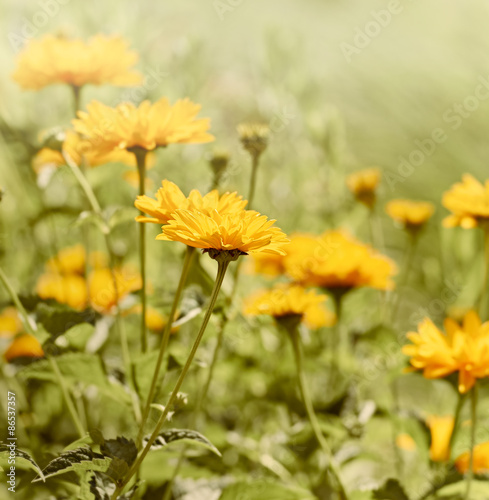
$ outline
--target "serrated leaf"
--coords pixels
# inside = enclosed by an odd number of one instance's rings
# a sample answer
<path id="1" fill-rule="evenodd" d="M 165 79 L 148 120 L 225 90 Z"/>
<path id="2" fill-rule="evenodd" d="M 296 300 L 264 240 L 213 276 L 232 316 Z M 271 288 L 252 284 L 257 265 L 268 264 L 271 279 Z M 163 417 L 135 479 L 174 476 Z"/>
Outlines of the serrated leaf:
<path id="1" fill-rule="evenodd" d="M 373 499 L 378 500 L 409 500 L 409 498 L 402 487 L 396 479 L 388 479 L 382 487 L 377 490 L 373 491 Z"/>
<path id="2" fill-rule="evenodd" d="M 135 460 L 137 456 L 138 452 L 135 444 L 133 440 L 130 440 L 122 436 L 115 439 L 106 439 L 101 445 L 101 452 L 105 455 L 114 458 L 118 458 L 124 461 L 130 466 Z"/>
<path id="3" fill-rule="evenodd" d="M 32 457 L 26 452 L 15 448 L 16 460 L 16 464 L 20 464 L 18 463 L 21 462 L 29 468 L 35 471 L 39 475 L 41 480 L 45 481 L 44 475 L 41 469 Z M 0 459 L 8 460 L 10 453 L 10 448 L 5 443 L 0 443 Z"/>
<path id="4" fill-rule="evenodd" d="M 221 456 L 221 454 L 217 448 L 204 436 L 197 431 L 186 429 L 170 429 L 165 431 L 161 432 L 151 447 L 152 450 L 157 450 L 163 448 L 176 441 L 183 442 L 190 444 L 196 444 L 204 447 L 216 454 L 216 455 Z M 143 439 L 143 444 L 146 445 L 150 436 L 150 434 Z"/>
<path id="5" fill-rule="evenodd" d="M 236 483 L 224 489 L 218 500 L 235 500 L 239 498 L 241 500 L 313 500 L 315 497 L 308 491 L 300 489 L 290 488 L 280 484 L 264 480 L 249 482 L 242 482 Z"/>
<path id="6" fill-rule="evenodd" d="M 51 461 L 43 470 L 44 477 L 47 478 L 73 471 L 79 472 L 88 471 L 106 472 L 110 465 L 112 459 L 110 458 L 94 452 L 89 448 L 85 447 L 81 447 L 74 450 L 64 452 L 58 457 Z M 33 482 L 39 481 L 42 478 L 36 478 Z"/>
<path id="7" fill-rule="evenodd" d="M 110 481 L 107 477 L 103 475 L 98 473 L 94 473 L 91 478 L 89 482 L 90 486 L 90 491 L 93 495 L 96 500 L 111 500 L 113 494 L 115 490 L 115 484 Z M 118 500 L 130 500 L 134 495 L 140 484 L 136 483 L 129 491 L 124 494 L 117 497 Z"/>

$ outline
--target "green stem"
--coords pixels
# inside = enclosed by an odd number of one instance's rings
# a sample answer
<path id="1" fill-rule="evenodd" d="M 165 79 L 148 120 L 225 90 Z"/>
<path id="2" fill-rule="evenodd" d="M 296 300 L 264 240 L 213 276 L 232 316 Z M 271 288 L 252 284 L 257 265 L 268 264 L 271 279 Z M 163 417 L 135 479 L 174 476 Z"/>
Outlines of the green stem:
<path id="1" fill-rule="evenodd" d="M 158 383 L 158 379 L 164 357 L 169 341 L 172 325 L 174 321 L 177 309 L 183 290 L 184 289 L 195 253 L 195 248 L 187 246 L 182 270 L 177 289 L 174 296 L 173 301 L 167 322 L 164 329 L 160 345 L 159 353 L 150 388 L 143 413 L 137 441 L 137 445 L 139 448 L 144 432 L 144 426 L 146 423 L 155 394 Z"/>
<path id="2" fill-rule="evenodd" d="M 70 396 L 63 377 L 56 362 L 55 358 L 48 355 L 46 355 L 54 372 L 72 419 L 81 437 L 85 436 L 85 432 Z M 11 298 L 21 316 L 25 328 L 29 334 L 35 336 L 37 329 L 37 325 L 31 322 L 27 312 L 23 306 L 18 296 L 4 272 L 2 268 L 0 268 L 0 280 L 4 286 Z"/>
<path id="3" fill-rule="evenodd" d="M 401 277 L 396 287 L 398 291 L 392 307 L 392 321 L 395 321 L 401 302 L 402 296 L 402 289 L 407 286 L 414 257 L 417 245 L 418 238 L 414 236 L 409 235 L 409 243 L 405 253 L 403 261 L 404 261 L 403 269 Z"/>
<path id="4" fill-rule="evenodd" d="M 257 173 L 260 155 L 256 153 L 252 155 L 252 167 L 249 187 L 248 196 L 248 202 L 247 209 L 250 210 L 252 206 L 254 199 L 255 192 L 256 186 Z"/>
<path id="5" fill-rule="evenodd" d="M 73 99 L 74 114 L 75 118 L 77 116 L 77 112 L 80 110 L 81 94 L 82 87 L 74 85 L 72 85 Z"/>
<path id="6" fill-rule="evenodd" d="M 485 224 L 483 228 L 484 232 L 484 276 L 481 293 L 479 301 L 479 313 L 481 317 L 483 316 L 486 311 L 486 300 L 487 290 L 489 286 L 489 224 Z"/>
<path id="7" fill-rule="evenodd" d="M 340 496 L 342 500 L 348 499 L 345 489 L 340 477 L 339 470 L 331 450 L 327 442 L 322 433 L 316 414 L 315 414 L 303 367 L 303 355 L 300 340 L 300 336 L 297 325 L 288 329 L 292 342 L 296 365 L 299 388 L 307 414 L 315 435 L 321 447 L 328 458 L 329 462 L 329 466 L 332 473 L 336 480 Z"/>
<path id="8" fill-rule="evenodd" d="M 186 362 L 164 409 L 146 445 L 129 471 L 125 478 L 117 488 L 111 498 L 115 500 L 137 471 L 159 434 L 162 427 L 184 381 L 188 372 L 201 341 L 213 311 L 227 269 L 229 264 L 229 260 L 220 260 L 218 264 L 217 274 L 207 310 L 200 329 L 195 340 Z"/>
<path id="9" fill-rule="evenodd" d="M 478 388 L 477 381 L 472 389 L 471 400 L 471 420 L 470 447 L 469 470 L 468 470 L 466 491 L 464 499 L 466 500 L 470 500 L 470 494 L 472 482 L 474 474 L 474 454 L 475 442 L 477 419 Z"/>
<path id="10" fill-rule="evenodd" d="M 50 364 L 62 393 L 64 399 L 69 412 L 71 417 L 80 436 L 80 437 L 84 437 L 86 434 L 73 402 L 70 396 L 69 392 L 62 374 L 56 361 L 54 357 L 47 355 Z"/>
<path id="11" fill-rule="evenodd" d="M 142 307 L 141 326 L 141 349 L 143 353 L 147 351 L 147 345 L 148 341 L 146 323 L 146 224 L 142 223 L 139 226 L 139 244 L 140 270 L 142 279 L 141 300 Z M 136 158 L 139 175 L 139 195 L 143 196 L 145 193 L 146 167 L 147 150 L 140 148 L 135 148 L 133 152 Z"/>
<path id="12" fill-rule="evenodd" d="M 466 399 L 467 394 L 462 394 L 458 393 L 458 399 L 455 411 L 453 431 L 450 437 L 449 450 L 452 450 L 454 445 L 456 436 L 458 432 L 460 420 L 461 412 Z"/>

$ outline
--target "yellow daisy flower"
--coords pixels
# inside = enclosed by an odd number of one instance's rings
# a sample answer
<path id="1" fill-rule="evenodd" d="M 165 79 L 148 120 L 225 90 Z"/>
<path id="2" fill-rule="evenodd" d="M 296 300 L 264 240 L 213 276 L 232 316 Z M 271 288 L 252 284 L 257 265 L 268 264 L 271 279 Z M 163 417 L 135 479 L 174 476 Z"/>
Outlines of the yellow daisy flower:
<path id="1" fill-rule="evenodd" d="M 337 290 L 346 291 L 360 287 L 369 287 L 386 290 L 394 288 L 392 277 L 396 271 L 396 267 L 393 261 L 378 253 L 369 246 L 340 231 L 327 231 L 318 237 L 311 235 L 298 235 L 286 249 L 287 254 L 284 263 L 286 271 L 295 281 L 307 286 L 318 286 L 333 291 Z"/>
<path id="2" fill-rule="evenodd" d="M 53 299 L 62 304 L 66 304 L 75 309 L 80 310 L 84 309 L 87 304 L 87 288 L 85 280 L 82 276 L 75 274 L 62 275 L 57 273 L 48 272 L 41 275 L 37 281 L 36 288 L 36 292 L 41 299 Z"/>
<path id="3" fill-rule="evenodd" d="M 405 199 L 398 199 L 396 200 L 392 200 L 386 204 L 385 209 L 387 214 L 396 222 L 402 225 L 406 229 L 412 231 L 417 231 L 430 219 L 434 212 L 435 208 L 433 204 L 429 202 L 407 200 Z"/>
<path id="4" fill-rule="evenodd" d="M 41 39 L 30 41 L 22 52 L 18 55 L 17 66 L 12 78 L 24 89 L 38 90 L 51 84 L 64 83 L 77 87 L 89 84 L 111 84 L 121 86 L 131 86 L 140 84 L 143 76 L 132 68 L 139 58 L 136 52 L 128 50 L 128 44 L 122 38 L 115 36 L 96 35 L 86 42 L 79 39 L 70 39 L 48 35 Z"/>
<path id="5" fill-rule="evenodd" d="M 22 323 L 19 316 L 16 308 L 12 307 L 7 307 L 0 313 L 0 338 L 9 338 L 13 337 L 22 330 Z"/>
<path id="6" fill-rule="evenodd" d="M 407 336 L 412 343 L 403 347 L 402 352 L 411 358 L 410 363 L 415 370 L 423 370 L 423 374 L 427 379 L 441 378 L 458 371 L 459 375 L 458 389 L 462 393 L 466 393 L 472 388 L 477 378 L 484 378 L 489 376 L 489 321 L 482 324 L 478 314 L 470 310 L 465 316 L 462 326 L 450 318 L 446 318 L 444 323 L 446 334 L 442 333 L 429 318 L 422 321 L 418 327 L 418 332 L 410 332 Z"/>
<path id="7" fill-rule="evenodd" d="M 348 188 L 358 201 L 371 208 L 374 204 L 376 199 L 376 191 L 381 179 L 381 174 L 380 169 L 376 167 L 372 167 L 349 174 L 346 178 L 346 184 Z"/>
<path id="8" fill-rule="evenodd" d="M 215 209 L 222 215 L 229 212 L 234 212 L 244 209 L 248 201 L 242 199 L 236 192 L 220 195 L 216 189 L 203 196 L 197 189 L 192 190 L 187 198 L 176 184 L 167 180 L 162 180 L 162 187 L 156 192 L 156 200 L 145 195 L 136 197 L 135 205 L 140 211 L 150 215 L 150 217 L 144 216 L 139 216 L 135 219 L 139 222 L 145 222 L 156 223 L 162 225 L 167 224 L 175 210 L 179 209 L 194 210 L 201 212 L 208 215 Z"/>
<path id="9" fill-rule="evenodd" d="M 53 273 L 70 274 L 84 274 L 85 270 L 86 254 L 84 246 L 79 244 L 61 249 L 55 256 L 47 261 L 46 266 L 46 270 Z"/>
<path id="10" fill-rule="evenodd" d="M 478 226 L 480 223 L 489 221 L 489 179 L 483 184 L 469 174 L 465 174 L 462 178 L 462 182 L 456 184 L 448 191 L 443 196 L 442 203 L 452 214 L 444 219 L 443 224 L 446 227 L 452 227 L 459 226 L 466 229 Z"/>
<path id="11" fill-rule="evenodd" d="M 429 428 L 431 436 L 430 457 L 433 462 L 444 462 L 450 460 L 450 442 L 455 422 L 454 418 L 451 416 L 440 416 L 430 415 L 426 421 Z"/>
<path id="12" fill-rule="evenodd" d="M 473 472 L 476 474 L 489 474 L 489 441 L 488 441 L 475 446 L 473 450 Z M 469 450 L 458 457 L 455 462 L 455 466 L 460 473 L 464 474 L 469 471 L 470 455 Z"/>
<path id="13" fill-rule="evenodd" d="M 192 102 L 188 99 L 180 99 L 172 106 L 165 97 L 153 104 L 148 101 L 144 101 L 137 107 L 130 103 L 123 103 L 113 108 L 93 100 L 87 107 L 87 112 L 78 110 L 78 119 L 73 120 L 75 130 L 87 139 L 98 153 L 108 153 L 116 149 L 124 149 L 128 150 L 139 148 L 147 151 L 174 143 L 206 143 L 214 140 L 213 136 L 207 132 L 210 126 L 210 119 L 196 119 L 201 106 Z"/>
<path id="14" fill-rule="evenodd" d="M 297 317 L 309 327 L 315 329 L 324 326 L 332 326 L 335 322 L 335 315 L 324 307 L 324 303 L 328 300 L 327 296 L 322 294 L 318 294 L 313 290 L 307 290 L 299 285 L 281 285 L 269 290 L 262 291 L 248 298 L 245 304 L 244 310 L 246 314 L 253 315 L 269 315 L 280 321 L 281 319 L 291 317 Z"/>
<path id="15" fill-rule="evenodd" d="M 16 337 L 4 353 L 4 357 L 8 363 L 17 358 L 22 357 L 39 358 L 44 356 L 44 352 L 40 343 L 32 334 L 23 334 Z"/>
<path id="16" fill-rule="evenodd" d="M 162 228 L 162 232 L 155 239 L 167 241 L 179 241 L 189 246 L 202 249 L 208 252 L 213 259 L 219 252 L 226 251 L 237 255 L 259 253 L 284 254 L 283 245 L 288 242 L 285 234 L 277 227 L 272 227 L 276 220 L 271 220 L 255 211 L 240 210 L 230 213 L 221 214 L 215 209 L 208 215 L 202 212 L 180 209 L 173 212 L 173 217 Z"/>

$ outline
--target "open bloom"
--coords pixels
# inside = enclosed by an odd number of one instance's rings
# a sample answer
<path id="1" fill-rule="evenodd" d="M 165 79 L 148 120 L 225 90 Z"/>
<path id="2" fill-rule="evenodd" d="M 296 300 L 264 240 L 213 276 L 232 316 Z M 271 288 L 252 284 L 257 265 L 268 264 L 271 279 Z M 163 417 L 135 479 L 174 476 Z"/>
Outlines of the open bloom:
<path id="1" fill-rule="evenodd" d="M 325 294 L 318 294 L 313 290 L 307 290 L 299 285 L 281 285 L 269 290 L 262 291 L 252 296 L 246 301 L 244 310 L 246 314 L 253 315 L 269 315 L 278 320 L 292 316 L 298 316 L 309 328 L 318 328 L 322 326 L 330 326 L 334 324 L 335 320 L 335 315 L 324 307 L 324 303 L 329 299 Z"/>
<path id="2" fill-rule="evenodd" d="M 427 424 L 430 430 L 431 437 L 430 454 L 431 460 L 437 462 L 444 462 L 450 460 L 450 442 L 454 427 L 455 419 L 451 416 L 440 416 L 430 415 L 427 419 Z"/>
<path id="3" fill-rule="evenodd" d="M 273 226 L 275 220 L 271 220 L 255 211 L 242 210 L 221 214 L 215 209 L 208 214 L 197 211 L 179 209 L 174 212 L 171 220 L 162 227 L 162 232 L 155 239 L 169 241 L 179 241 L 189 246 L 206 250 L 227 251 L 236 251 L 240 254 L 261 253 L 284 254 L 283 245 L 288 242 L 285 234 L 278 228 Z"/>
<path id="4" fill-rule="evenodd" d="M 32 334 L 23 334 L 16 337 L 4 353 L 4 358 L 9 362 L 17 358 L 39 358 L 44 356 L 44 352 L 40 343 Z"/>
<path id="5" fill-rule="evenodd" d="M 292 237 L 291 243 L 286 248 L 287 255 L 284 260 L 286 272 L 297 282 L 307 286 L 318 286 L 332 291 L 337 290 L 347 291 L 351 289 L 365 286 L 380 289 L 388 290 L 394 287 L 392 277 L 396 271 L 396 267 L 393 261 L 378 253 L 369 246 L 340 231 L 327 231 L 320 236 L 301 234 L 296 237 Z"/>
<path id="6" fill-rule="evenodd" d="M 423 375 L 427 378 L 442 378 L 457 371 L 459 375 L 458 389 L 461 393 L 465 393 L 472 388 L 477 378 L 483 378 L 489 376 L 489 322 L 481 323 L 480 319 L 475 311 L 469 311 L 465 316 L 462 326 L 448 317 L 444 323 L 446 334 L 442 333 L 433 323 L 430 319 L 423 320 L 418 327 L 418 332 L 411 332 L 407 335 L 412 344 L 403 347 L 403 353 L 411 358 L 410 363 L 414 369 L 423 370 Z"/>
<path id="7" fill-rule="evenodd" d="M 128 86 L 137 85 L 142 82 L 142 74 L 132 69 L 138 58 L 137 52 L 128 50 L 128 45 L 122 38 L 114 36 L 96 35 L 86 42 L 79 39 L 70 39 L 48 35 L 38 40 L 31 40 L 23 51 L 18 56 L 17 67 L 13 75 L 14 80 L 21 86 L 26 89 L 38 90 L 48 85 L 59 83 L 64 83 L 79 87 L 88 84 L 111 84 L 121 86 Z"/>
<path id="8" fill-rule="evenodd" d="M 61 274 L 53 272 L 46 272 L 39 277 L 36 286 L 36 291 L 40 298 L 45 299 L 53 299 L 62 304 L 66 304 L 75 309 L 81 310 L 85 308 L 87 304 L 87 289 L 85 279 L 81 276 L 77 274 Z"/>
<path id="9" fill-rule="evenodd" d="M 399 223 L 406 229 L 415 231 L 419 229 L 430 219 L 434 212 L 434 206 L 431 202 L 416 201 L 401 199 L 397 199 L 387 203 L 385 208 L 386 212 L 394 221 Z"/>
<path id="10" fill-rule="evenodd" d="M 475 446 L 473 450 L 473 472 L 476 474 L 489 474 L 489 441 L 488 441 Z M 463 474 L 469 470 L 470 457 L 470 453 L 467 451 L 458 457 L 455 462 L 455 465 L 458 471 Z"/>
<path id="11" fill-rule="evenodd" d="M 85 270 L 86 253 L 83 245 L 79 244 L 61 249 L 55 256 L 48 260 L 46 264 L 46 270 L 53 272 L 57 272 L 63 274 L 84 274 Z"/>
<path id="12" fill-rule="evenodd" d="M 185 196 L 177 185 L 167 180 L 163 180 L 161 189 L 160 187 L 156 194 L 156 199 L 144 195 L 138 196 L 135 202 L 135 206 L 141 211 L 149 215 L 149 217 L 142 215 L 135 218 L 139 222 L 144 222 L 157 223 L 161 225 L 167 224 L 172 217 L 172 214 L 178 209 L 194 210 L 209 215 L 213 210 L 217 210 L 221 215 L 241 210 L 246 206 L 247 201 L 242 199 L 236 192 L 219 195 L 218 190 L 213 190 L 203 197 L 199 191 L 195 189 L 191 191 L 188 197 Z"/>
<path id="13" fill-rule="evenodd" d="M 358 201 L 370 207 L 372 207 L 375 202 L 376 196 L 376 191 L 380 181 L 381 176 L 380 169 L 375 167 L 372 167 L 358 171 L 348 175 L 346 179 L 346 185 Z"/>
<path id="14" fill-rule="evenodd" d="M 485 222 L 489 221 L 489 179 L 483 184 L 469 174 L 465 174 L 462 178 L 462 182 L 456 184 L 448 191 L 443 196 L 442 203 L 452 214 L 444 219 L 443 224 L 446 227 L 452 227 L 459 226 L 463 228 L 472 228 L 478 226 L 481 222 Z"/>
<path id="15" fill-rule="evenodd" d="M 93 148 L 98 154 L 111 152 L 116 149 L 124 149 L 129 150 L 137 148 L 149 151 L 159 147 L 175 143 L 206 143 L 214 140 L 213 136 L 207 132 L 210 126 L 210 120 L 196 118 L 201 106 L 192 102 L 188 99 L 180 99 L 172 106 L 165 97 L 153 104 L 148 101 L 144 101 L 137 107 L 131 103 L 122 103 L 113 108 L 93 100 L 87 107 L 87 112 L 78 110 L 78 119 L 73 120 L 75 130 L 91 142 Z"/>

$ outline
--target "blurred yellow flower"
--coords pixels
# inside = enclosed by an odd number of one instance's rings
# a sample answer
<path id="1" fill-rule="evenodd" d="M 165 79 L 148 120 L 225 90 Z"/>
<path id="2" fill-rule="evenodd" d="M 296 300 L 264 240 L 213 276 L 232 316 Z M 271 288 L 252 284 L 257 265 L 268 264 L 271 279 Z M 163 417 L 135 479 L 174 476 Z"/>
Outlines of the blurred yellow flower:
<path id="1" fill-rule="evenodd" d="M 380 181 L 381 177 L 380 169 L 376 167 L 372 167 L 349 174 L 346 178 L 346 184 L 348 188 L 359 202 L 360 202 L 371 208 L 374 205 L 376 197 L 376 191 Z"/>
<path id="2" fill-rule="evenodd" d="M 0 313 L 0 338 L 8 338 L 13 337 L 22 330 L 22 323 L 19 317 L 17 309 L 13 307 L 7 307 Z"/>
<path id="3" fill-rule="evenodd" d="M 162 331 L 166 324 L 168 320 L 168 318 L 158 310 L 151 306 L 147 306 L 146 311 L 146 316 L 145 320 L 147 328 L 154 332 L 158 332 Z M 136 304 L 126 312 L 129 314 L 142 314 L 142 304 Z M 178 329 L 178 327 L 173 327 L 170 331 L 174 334 Z"/>
<path id="4" fill-rule="evenodd" d="M 246 300 L 244 308 L 245 313 L 251 315 L 269 315 L 278 320 L 293 316 L 298 316 L 309 328 L 314 329 L 324 326 L 332 326 L 335 322 L 335 315 L 324 307 L 324 303 L 328 300 L 327 296 L 322 294 L 318 294 L 313 290 L 307 290 L 299 285 L 279 285 L 272 289 L 259 292 Z"/>
<path id="5" fill-rule="evenodd" d="M 7 349 L 4 354 L 4 358 L 9 362 L 17 358 L 25 357 L 36 358 L 44 357 L 44 352 L 40 343 L 33 335 L 27 334 L 22 334 L 14 339 Z"/>
<path id="6" fill-rule="evenodd" d="M 396 436 L 396 445 L 399 449 L 410 452 L 415 451 L 417 447 L 415 442 L 414 440 L 409 434 L 405 433 L 401 433 Z"/>
<path id="7" fill-rule="evenodd" d="M 143 286 L 140 274 L 131 266 L 127 265 L 115 270 L 113 277 L 110 269 L 104 268 L 93 269 L 88 278 L 88 282 L 90 301 L 93 308 L 102 313 L 109 313 L 114 306 L 130 293 L 139 289 Z M 115 277 L 115 287 L 114 284 L 114 279 Z"/>
<path id="8" fill-rule="evenodd" d="M 47 261 L 46 266 L 46 270 L 51 272 L 65 274 L 84 274 L 85 270 L 86 253 L 83 245 L 78 244 L 73 246 L 67 247 L 60 250 L 57 255 Z"/>
<path id="9" fill-rule="evenodd" d="M 394 288 L 392 277 L 397 270 L 395 262 L 377 252 L 369 246 L 340 231 L 327 231 L 320 236 L 302 234 L 292 239 L 291 243 L 286 248 L 287 255 L 284 260 L 286 272 L 296 281 L 307 286 L 318 286 L 332 291 L 337 290 L 347 291 L 359 287 L 370 287 L 380 289 L 389 290 Z"/>
<path id="10" fill-rule="evenodd" d="M 196 189 L 192 190 L 187 198 L 176 184 L 167 180 L 162 180 L 162 188 L 159 188 L 156 194 L 156 200 L 145 195 L 136 197 L 135 205 L 139 210 L 150 215 L 150 217 L 144 216 L 139 216 L 135 219 L 140 222 L 145 222 L 156 223 L 162 225 L 167 224 L 175 210 L 179 209 L 194 210 L 210 215 L 213 210 L 216 210 L 222 215 L 242 210 L 246 205 L 248 201 L 242 199 L 236 192 L 219 195 L 218 190 L 213 190 L 204 196 Z"/>
<path id="11" fill-rule="evenodd" d="M 489 441 L 488 441 L 475 446 L 473 450 L 473 472 L 476 474 L 489 474 Z M 458 457 L 455 461 L 455 465 L 458 471 L 463 474 L 468 472 L 469 468 L 470 458 L 470 453 L 467 451 Z"/>
<path id="12" fill-rule="evenodd" d="M 282 275 L 285 271 L 284 262 L 284 256 L 279 254 L 271 254 L 259 253 L 252 256 L 253 262 L 253 272 L 258 274 L 262 274 L 268 276 L 273 277 Z"/>
<path id="13" fill-rule="evenodd" d="M 75 274 L 64 275 L 52 272 L 48 272 L 41 275 L 37 281 L 36 292 L 41 299 L 53 299 L 62 304 L 66 304 L 75 309 L 81 310 L 85 308 L 87 304 L 87 288 L 85 280 L 82 276 Z"/>
<path id="14" fill-rule="evenodd" d="M 435 208 L 433 204 L 429 202 L 417 201 L 401 199 L 392 200 L 386 204 L 385 209 L 387 214 L 396 222 L 400 224 L 407 230 L 416 231 L 419 229 L 430 219 L 434 212 Z"/>
<path id="15" fill-rule="evenodd" d="M 429 415 L 426 421 L 429 428 L 431 436 L 430 455 L 431 460 L 435 462 L 444 462 L 450 460 L 450 443 L 455 421 L 452 416 L 441 416 Z"/>
<path id="16" fill-rule="evenodd" d="M 172 107 L 165 97 L 153 104 L 148 101 L 144 101 L 137 107 L 130 103 L 123 103 L 113 108 L 93 100 L 87 107 L 87 112 L 78 111 L 78 119 L 73 120 L 75 130 L 88 140 L 97 154 L 108 153 L 117 149 L 127 149 L 140 148 L 147 151 L 174 143 L 206 143 L 214 140 L 213 136 L 207 132 L 210 126 L 210 119 L 196 119 L 201 106 L 192 102 L 188 99 L 180 99 Z"/>
<path id="17" fill-rule="evenodd" d="M 38 40 L 31 40 L 23 51 L 18 55 L 17 66 L 12 78 L 24 89 L 38 90 L 48 85 L 59 83 L 64 83 L 79 87 L 88 84 L 111 84 L 121 86 L 139 85 L 142 81 L 142 74 L 132 69 L 138 58 L 137 52 L 128 50 L 128 44 L 122 38 L 115 36 L 96 35 L 86 42 L 79 39 L 70 39 L 48 35 Z"/>
<path id="18" fill-rule="evenodd" d="M 489 376 L 489 321 L 482 324 L 476 312 L 470 310 L 464 317 L 463 325 L 458 324 L 452 318 L 447 318 L 444 323 L 446 336 L 437 328 L 430 319 L 423 320 L 418 327 L 418 332 L 408 332 L 407 337 L 413 343 L 402 348 L 403 353 L 411 358 L 410 363 L 415 370 L 423 370 L 423 375 L 427 378 L 442 378 L 457 371 L 459 372 L 458 390 L 464 394 L 472 388 L 477 378 L 484 378 Z"/>
<path id="19" fill-rule="evenodd" d="M 459 226 L 466 229 L 478 226 L 481 222 L 485 222 L 489 221 L 489 179 L 483 184 L 469 174 L 464 174 L 462 178 L 462 182 L 457 183 L 448 191 L 443 195 L 442 202 L 443 206 L 453 213 L 444 219 L 443 224 L 446 227 L 452 227 Z"/>
<path id="20" fill-rule="evenodd" d="M 92 144 L 89 140 L 81 138 L 79 134 L 71 130 L 67 130 L 64 141 L 62 145 L 62 150 L 66 154 L 79 166 L 95 167 L 101 165 L 113 162 L 119 162 L 136 167 L 136 160 L 134 155 L 124 150 L 116 150 L 106 153 L 100 153 Z M 33 157 L 32 166 L 37 175 L 46 167 L 58 167 L 66 164 L 63 154 L 59 151 L 48 148 L 43 148 Z"/>
<path id="21" fill-rule="evenodd" d="M 278 227 L 272 227 L 276 220 L 271 220 L 255 211 L 240 210 L 222 215 L 215 209 L 208 215 L 202 212 L 179 209 L 173 213 L 173 217 L 162 228 L 162 232 L 155 239 L 167 241 L 179 241 L 189 246 L 206 250 L 227 251 L 236 251 L 242 254 L 264 253 L 279 254 L 284 254 L 283 245 L 289 241 L 284 233 Z"/>

